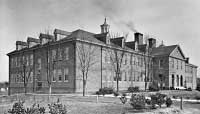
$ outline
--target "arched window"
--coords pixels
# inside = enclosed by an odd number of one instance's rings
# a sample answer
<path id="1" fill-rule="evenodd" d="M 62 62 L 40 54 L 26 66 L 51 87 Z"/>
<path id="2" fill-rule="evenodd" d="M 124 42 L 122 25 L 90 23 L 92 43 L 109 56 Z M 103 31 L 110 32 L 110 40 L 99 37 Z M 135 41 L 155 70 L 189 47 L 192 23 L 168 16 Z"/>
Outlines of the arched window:
<path id="1" fill-rule="evenodd" d="M 177 75 L 177 86 L 179 86 L 179 75 Z"/>
<path id="2" fill-rule="evenodd" d="M 183 76 L 181 74 L 180 81 L 180 86 L 183 86 Z"/>
<path id="3" fill-rule="evenodd" d="M 172 87 L 174 87 L 174 74 L 172 74 Z"/>

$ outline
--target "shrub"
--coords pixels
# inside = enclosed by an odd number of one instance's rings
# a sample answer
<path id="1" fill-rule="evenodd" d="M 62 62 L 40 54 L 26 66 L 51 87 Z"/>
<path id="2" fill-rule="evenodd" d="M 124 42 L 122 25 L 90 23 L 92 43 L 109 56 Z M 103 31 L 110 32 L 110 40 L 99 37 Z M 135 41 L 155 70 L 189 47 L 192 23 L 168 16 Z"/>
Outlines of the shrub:
<path id="1" fill-rule="evenodd" d="M 59 98 L 56 103 L 54 103 L 48 104 L 49 108 L 49 113 L 52 114 L 67 114 L 67 111 L 66 106 L 61 103 L 60 104 Z"/>
<path id="2" fill-rule="evenodd" d="M 137 86 L 133 87 L 128 87 L 128 91 L 132 93 L 134 92 L 138 92 L 139 91 L 139 87 Z"/>
<path id="3" fill-rule="evenodd" d="M 200 96 L 195 96 L 196 101 L 197 100 L 200 100 Z"/>
<path id="4" fill-rule="evenodd" d="M 125 93 L 123 93 L 122 96 L 126 97 L 128 95 Z"/>
<path id="5" fill-rule="evenodd" d="M 170 90 L 175 90 L 175 88 L 174 87 L 170 87 Z"/>
<path id="6" fill-rule="evenodd" d="M 32 107 L 25 109 L 23 105 L 24 103 L 25 102 L 20 102 L 20 101 L 16 103 L 14 103 L 14 104 L 11 110 L 10 108 L 8 111 L 8 113 L 13 114 L 44 114 L 45 112 L 45 108 L 44 107 L 40 107 L 38 103 L 38 106 L 37 104 L 33 104 Z"/>
<path id="7" fill-rule="evenodd" d="M 34 103 L 31 108 L 27 108 L 26 113 L 27 114 L 44 114 L 45 112 L 45 108 L 44 107 L 40 107 L 39 104 L 37 105 Z"/>
<path id="8" fill-rule="evenodd" d="M 186 91 L 192 91 L 191 87 L 190 87 L 186 89 L 188 90 Z"/>
<path id="9" fill-rule="evenodd" d="M 24 101 L 20 101 L 15 103 L 14 102 L 12 109 L 10 109 L 9 108 L 8 113 L 13 114 L 25 114 L 26 109 L 25 109 L 23 105 L 24 103 Z"/>
<path id="10" fill-rule="evenodd" d="M 200 91 L 200 86 L 197 86 L 196 90 Z"/>
<path id="11" fill-rule="evenodd" d="M 115 91 L 113 93 L 115 97 L 119 96 L 119 93 Z"/>
<path id="12" fill-rule="evenodd" d="M 145 96 L 144 95 L 136 94 L 132 94 L 130 101 L 130 103 L 134 109 L 144 109 L 145 107 Z"/>
<path id="13" fill-rule="evenodd" d="M 149 99 L 147 99 L 145 100 L 146 104 L 150 105 L 151 104 L 151 100 Z"/>
<path id="14" fill-rule="evenodd" d="M 171 88 L 167 87 L 163 87 L 163 90 L 169 90 Z"/>
<path id="15" fill-rule="evenodd" d="M 101 93 L 103 95 L 108 94 L 112 94 L 113 92 L 113 88 L 105 87 L 101 89 L 101 87 L 98 92 L 95 93 L 98 94 L 100 95 Z"/>
<path id="16" fill-rule="evenodd" d="M 166 98 L 166 106 L 169 107 L 174 103 L 172 102 L 171 98 L 167 97 L 169 98 Z"/>
<path id="17" fill-rule="evenodd" d="M 149 91 L 159 91 L 159 87 L 157 85 L 151 84 L 153 85 L 149 85 Z"/>
<path id="18" fill-rule="evenodd" d="M 157 104 L 157 106 L 158 104 L 161 109 L 161 105 L 165 103 L 165 99 L 166 95 L 165 94 L 157 93 L 155 95 L 151 95 L 151 100 L 152 108 L 155 108 L 156 103 Z"/>
<path id="19" fill-rule="evenodd" d="M 100 95 L 100 92 L 98 91 L 96 91 L 96 95 Z"/>

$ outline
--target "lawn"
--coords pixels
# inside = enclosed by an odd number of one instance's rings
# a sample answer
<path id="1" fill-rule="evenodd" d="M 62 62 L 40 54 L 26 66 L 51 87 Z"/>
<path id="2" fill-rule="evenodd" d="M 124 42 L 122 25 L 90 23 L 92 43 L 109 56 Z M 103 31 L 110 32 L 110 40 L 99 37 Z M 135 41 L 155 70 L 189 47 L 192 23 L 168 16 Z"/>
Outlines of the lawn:
<path id="1" fill-rule="evenodd" d="M 200 108 L 199 110 L 200 104 L 196 103 L 184 102 L 183 107 L 184 111 L 180 110 L 180 102 L 176 101 L 175 101 L 173 106 L 171 108 L 167 108 L 164 106 L 160 110 L 159 108 L 155 110 L 146 109 L 140 110 L 138 111 L 133 109 L 129 103 L 126 103 L 124 106 L 119 99 L 120 98 L 112 97 L 99 97 L 97 103 L 97 97 L 95 96 L 89 96 L 83 97 L 80 95 L 71 94 L 67 94 L 65 95 L 52 95 L 50 99 L 49 100 L 47 95 L 28 95 L 24 96 L 24 95 L 13 96 L 1 98 L 0 103 L 0 114 L 2 114 L 12 107 L 13 103 L 20 99 L 26 100 L 25 101 L 25 105 L 26 107 L 30 107 L 33 103 L 39 103 L 41 107 L 42 106 L 46 107 L 47 110 L 48 108 L 47 104 L 51 102 L 56 102 L 58 98 L 59 98 L 62 103 L 66 105 L 68 113 L 69 114 L 121 114 L 125 112 L 127 114 L 132 114 L 136 113 L 141 114 L 158 114 L 166 112 L 169 114 L 177 113 L 184 114 L 199 114 L 200 110 Z M 161 91 L 171 96 L 175 95 L 179 96 L 184 95 L 191 96 L 191 92 L 182 92 L 182 94 L 179 93 L 181 92 L 173 91 L 168 92 L 166 91 Z M 199 93 L 195 91 L 192 95 L 194 95 L 191 97 L 198 95 Z M 151 94 L 153 93 L 149 93 L 147 94 Z"/>

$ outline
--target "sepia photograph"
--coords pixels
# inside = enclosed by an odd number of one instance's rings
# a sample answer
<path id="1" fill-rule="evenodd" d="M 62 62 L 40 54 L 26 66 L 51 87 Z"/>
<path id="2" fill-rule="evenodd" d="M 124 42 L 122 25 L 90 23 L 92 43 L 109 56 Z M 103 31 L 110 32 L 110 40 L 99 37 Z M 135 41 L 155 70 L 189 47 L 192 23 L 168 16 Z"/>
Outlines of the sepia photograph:
<path id="1" fill-rule="evenodd" d="M 200 0 L 0 0 L 0 114 L 200 114 L 200 73 L 199 69 L 200 63 L 200 32 Z"/>

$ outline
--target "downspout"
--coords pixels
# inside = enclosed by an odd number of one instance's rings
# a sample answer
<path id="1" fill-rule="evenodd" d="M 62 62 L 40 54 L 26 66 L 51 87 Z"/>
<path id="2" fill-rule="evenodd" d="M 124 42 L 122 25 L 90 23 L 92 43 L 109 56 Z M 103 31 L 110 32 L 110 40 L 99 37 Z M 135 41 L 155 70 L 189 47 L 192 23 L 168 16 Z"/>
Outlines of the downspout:
<path id="1" fill-rule="evenodd" d="M 74 90 L 73 90 L 75 94 L 76 90 L 76 42 L 74 40 Z"/>
<path id="2" fill-rule="evenodd" d="M 11 77 L 10 79 L 11 73 L 10 74 L 11 70 L 10 71 L 11 67 L 10 57 L 10 55 L 9 58 L 9 80 L 8 93 L 9 97 L 11 93 L 10 92 L 10 85 Z"/>
<path id="3" fill-rule="evenodd" d="M 102 88 L 102 45 L 101 47 L 101 90 Z"/>

